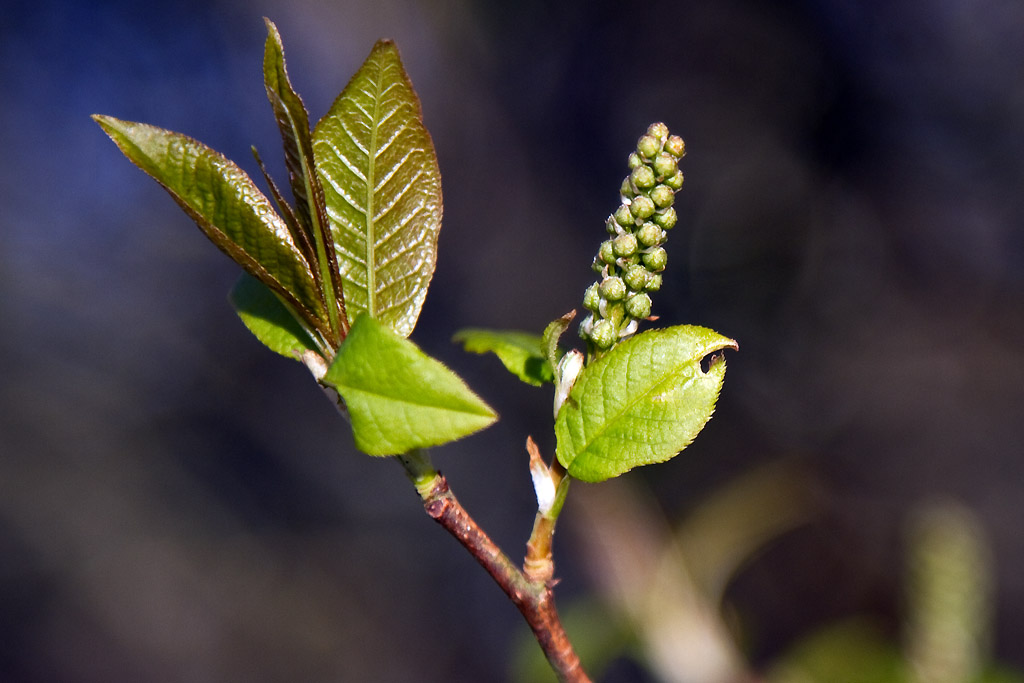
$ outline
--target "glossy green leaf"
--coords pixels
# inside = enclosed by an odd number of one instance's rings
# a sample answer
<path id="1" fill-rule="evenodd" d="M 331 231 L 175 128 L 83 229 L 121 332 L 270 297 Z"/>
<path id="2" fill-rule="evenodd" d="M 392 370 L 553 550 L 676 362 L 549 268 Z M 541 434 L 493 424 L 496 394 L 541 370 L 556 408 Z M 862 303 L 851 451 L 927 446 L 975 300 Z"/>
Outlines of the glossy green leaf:
<path id="1" fill-rule="evenodd" d="M 466 351 L 479 354 L 494 353 L 508 370 L 526 383 L 537 386 L 553 380 L 553 373 L 542 352 L 540 336 L 519 331 L 468 328 L 459 331 L 453 337 L 454 342 L 462 343 Z"/>
<path id="2" fill-rule="evenodd" d="M 307 110 L 291 84 L 287 72 L 281 37 L 274 23 L 265 18 L 268 33 L 264 53 L 264 77 L 266 90 L 283 140 L 286 165 L 295 202 L 295 213 L 299 226 L 297 239 L 323 292 L 332 330 L 340 332 L 332 339 L 337 342 L 347 329 L 342 288 L 338 273 L 322 187 L 315 169 Z"/>
<path id="3" fill-rule="evenodd" d="M 701 366 L 702 358 L 727 348 L 737 348 L 735 342 L 708 329 L 694 326 L 679 326 L 643 332 L 618 345 L 583 369 L 556 420 L 557 458 L 573 477 L 587 481 L 598 482 L 619 475 L 635 467 L 669 460 L 689 445 L 711 416 L 724 378 L 725 360 L 719 355 L 714 356 L 706 373 Z"/>
<path id="4" fill-rule="evenodd" d="M 322 120 L 315 126 L 313 148 L 322 182 L 350 321 L 363 312 L 381 321 L 402 336 L 408 336 L 416 324 L 436 262 L 436 248 L 442 212 L 440 176 L 431 139 L 422 123 L 420 104 L 401 63 L 396 47 L 389 41 L 380 41 Z"/>
<path id="5" fill-rule="evenodd" d="M 357 448 L 371 455 L 398 455 L 413 449 L 439 445 L 461 438 L 488 426 L 497 419 L 495 412 L 465 385 L 460 378 L 440 362 L 428 356 L 414 344 L 375 319 L 365 314 L 357 318 L 323 381 L 334 387 L 343 398 L 349 412 Z"/>
<path id="6" fill-rule="evenodd" d="M 237 314 L 248 329 L 269 349 L 279 354 L 294 360 L 300 360 L 304 351 L 318 351 L 311 338 L 285 304 L 268 288 L 262 283 L 245 272 L 235 284 L 230 293 L 230 300 Z"/>
<path id="7" fill-rule="evenodd" d="M 313 275 L 284 222 L 245 172 L 222 155 L 187 136 L 146 124 L 123 121 L 107 116 L 97 115 L 93 117 L 129 159 L 161 184 L 190 216 L 211 241 L 251 274 L 283 297 L 315 329 L 326 330 L 326 315 Z"/>

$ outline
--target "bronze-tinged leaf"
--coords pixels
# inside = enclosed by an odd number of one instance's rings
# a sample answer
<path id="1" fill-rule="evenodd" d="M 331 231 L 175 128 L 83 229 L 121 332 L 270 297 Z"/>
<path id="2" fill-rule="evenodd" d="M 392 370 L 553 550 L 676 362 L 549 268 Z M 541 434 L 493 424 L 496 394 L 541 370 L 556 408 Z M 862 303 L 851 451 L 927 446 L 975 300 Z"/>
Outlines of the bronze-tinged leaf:
<path id="1" fill-rule="evenodd" d="M 307 109 L 289 81 L 280 34 L 273 22 L 265 18 L 268 33 L 264 52 L 264 72 L 265 86 L 283 141 L 286 164 L 296 205 L 295 212 L 302 231 L 297 240 L 321 289 L 331 328 L 335 332 L 331 341 L 338 344 L 347 332 L 348 325 L 341 282 L 337 267 L 322 189 L 315 167 Z"/>
<path id="2" fill-rule="evenodd" d="M 94 115 L 94 119 L 114 141 L 126 156 L 165 188 L 178 204 L 190 215 L 207 237 L 247 271 L 276 292 L 305 319 L 310 328 L 328 332 L 327 317 L 313 275 L 284 222 L 245 172 L 227 158 L 190 137 L 150 125 L 120 120 L 109 116 Z"/>
<path id="3" fill-rule="evenodd" d="M 405 337 L 414 329 L 434 270 L 442 210 L 440 175 L 431 139 L 422 122 L 420 105 L 393 42 L 380 40 L 324 118 L 317 124 L 313 136 L 313 149 L 324 190 L 350 321 L 365 312 Z"/>

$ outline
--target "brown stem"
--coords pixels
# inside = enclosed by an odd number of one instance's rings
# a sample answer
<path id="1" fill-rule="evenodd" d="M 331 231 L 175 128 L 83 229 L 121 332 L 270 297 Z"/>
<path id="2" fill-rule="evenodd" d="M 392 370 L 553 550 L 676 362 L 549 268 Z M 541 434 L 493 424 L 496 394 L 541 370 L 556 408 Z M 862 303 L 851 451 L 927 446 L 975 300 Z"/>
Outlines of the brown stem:
<path id="1" fill-rule="evenodd" d="M 424 502 L 425 511 L 461 543 L 496 582 L 518 608 L 531 628 L 547 659 L 561 681 L 568 683 L 590 683 L 560 621 L 555 605 L 552 590 L 546 583 L 530 581 L 475 522 L 454 496 L 444 476 L 437 472 L 427 481 L 423 469 L 404 457 L 399 457 L 415 484 Z"/>

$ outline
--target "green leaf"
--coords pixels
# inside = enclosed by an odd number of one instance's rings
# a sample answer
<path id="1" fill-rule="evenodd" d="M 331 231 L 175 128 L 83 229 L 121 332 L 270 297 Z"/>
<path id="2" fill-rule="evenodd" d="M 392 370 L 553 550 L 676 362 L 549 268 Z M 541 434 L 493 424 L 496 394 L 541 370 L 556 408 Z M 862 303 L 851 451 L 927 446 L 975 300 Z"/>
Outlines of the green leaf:
<path id="1" fill-rule="evenodd" d="M 465 385 L 460 378 L 437 360 L 428 356 L 409 340 L 405 339 L 377 320 L 365 314 L 357 318 L 323 381 L 339 391 L 348 409 L 357 447 L 367 454 L 380 456 L 402 454 L 413 449 L 439 445 L 461 438 L 488 426 L 497 419 L 495 412 Z"/>
<path id="2" fill-rule="evenodd" d="M 273 290 L 298 312 L 312 328 L 327 333 L 326 314 L 313 275 L 284 222 L 245 172 L 221 154 L 187 136 L 150 125 L 119 120 L 109 116 L 93 115 L 94 119 L 113 140 L 127 157 L 164 187 L 214 244 L 251 274 Z"/>
<path id="3" fill-rule="evenodd" d="M 509 371 L 528 384 L 539 386 L 546 382 L 553 381 L 554 375 L 541 350 L 541 336 L 519 331 L 509 331 L 474 328 L 467 328 L 457 332 L 453 337 L 453 342 L 462 343 L 466 351 L 479 354 L 494 353 Z"/>
<path id="4" fill-rule="evenodd" d="M 574 309 L 548 324 L 543 333 L 541 340 L 541 351 L 545 358 L 549 364 L 553 376 L 562 355 L 558 346 L 559 339 L 566 330 L 571 322 L 576 317 L 576 311 Z"/>
<path id="5" fill-rule="evenodd" d="M 442 213 L 440 176 L 431 138 L 422 123 L 420 104 L 401 63 L 396 47 L 389 41 L 380 41 L 322 120 L 315 126 L 313 148 L 322 182 L 350 321 L 365 312 L 406 338 L 415 326 L 436 262 L 436 248 Z"/>
<path id="6" fill-rule="evenodd" d="M 678 326 L 666 329 L 646 331 L 618 345 L 582 371 L 556 420 L 557 458 L 573 477 L 594 483 L 617 476 L 635 467 L 665 461 L 673 457 L 689 444 L 710 418 L 724 378 L 725 361 L 716 355 L 705 373 L 700 363 L 707 355 L 729 348 L 738 348 L 734 341 L 705 328 L 690 326 Z"/>
<path id="7" fill-rule="evenodd" d="M 323 292 L 332 330 L 339 331 L 332 339 L 337 342 L 347 329 L 343 294 L 331 237 L 322 187 L 315 169 L 307 109 L 289 81 L 280 34 L 272 21 L 264 18 L 268 33 L 264 52 L 264 76 L 266 89 L 283 141 L 286 165 L 296 205 L 295 213 L 299 223 L 298 240 Z"/>
<path id="8" fill-rule="evenodd" d="M 301 360 L 302 353 L 307 350 L 319 353 L 318 349 L 306 331 L 277 295 L 259 281 L 248 274 L 244 272 L 232 289 L 229 298 L 237 314 L 248 329 L 269 349 L 279 354 L 294 360 Z"/>

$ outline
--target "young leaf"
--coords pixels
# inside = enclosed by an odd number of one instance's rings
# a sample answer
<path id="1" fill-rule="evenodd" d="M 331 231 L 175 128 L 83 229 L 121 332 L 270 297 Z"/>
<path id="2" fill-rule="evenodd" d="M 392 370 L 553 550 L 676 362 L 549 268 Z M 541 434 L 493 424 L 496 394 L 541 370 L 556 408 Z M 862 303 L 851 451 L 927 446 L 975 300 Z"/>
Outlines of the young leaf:
<path id="1" fill-rule="evenodd" d="M 265 18 L 268 35 L 265 45 L 264 62 L 265 87 L 279 127 L 284 145 L 285 160 L 296 205 L 295 213 L 303 233 L 298 240 L 322 289 L 331 328 L 339 333 L 331 339 L 337 343 L 344 335 L 348 327 L 341 284 L 337 270 L 336 257 L 330 235 L 322 186 L 316 173 L 307 111 L 301 99 L 292 87 L 287 72 L 281 37 L 274 23 Z"/>
<path id="2" fill-rule="evenodd" d="M 436 262 L 436 248 L 442 212 L 440 176 L 431 138 L 422 123 L 420 104 L 401 63 L 396 47 L 389 41 L 380 41 L 313 132 L 313 149 L 321 178 L 350 320 L 365 312 L 406 338 L 415 326 Z"/>
<path id="3" fill-rule="evenodd" d="M 237 314 L 248 329 L 269 349 L 293 360 L 301 360 L 302 353 L 307 350 L 320 353 L 313 341 L 284 303 L 270 289 L 247 273 L 243 273 L 232 289 L 229 298 Z"/>
<path id="4" fill-rule="evenodd" d="M 313 275 L 283 221 L 244 171 L 222 155 L 187 136 L 146 124 L 123 121 L 108 116 L 94 115 L 94 119 L 113 140 L 127 157 L 164 187 L 214 244 L 250 273 L 277 293 L 304 318 L 311 328 L 327 333 L 326 314 Z"/>
<path id="5" fill-rule="evenodd" d="M 452 341 L 463 344 L 465 350 L 472 353 L 482 354 L 490 352 L 494 353 L 509 371 L 528 384 L 539 386 L 546 382 L 553 381 L 553 373 L 541 350 L 541 337 L 525 332 L 468 328 L 459 331 L 454 335 Z"/>
<path id="6" fill-rule="evenodd" d="M 428 356 L 415 345 L 365 313 L 357 318 L 323 381 L 335 388 L 344 400 L 350 415 L 356 446 L 369 455 L 398 455 L 414 449 L 438 445 L 461 438 L 488 426 L 497 419 L 495 412 L 465 385 L 461 379 L 437 360 Z"/>
<path id="7" fill-rule="evenodd" d="M 547 325 L 541 338 L 541 351 L 548 363 L 553 375 L 555 370 L 562 355 L 559 350 L 558 343 L 560 338 L 576 315 L 576 311 L 572 310 Z"/>
<path id="8" fill-rule="evenodd" d="M 619 475 L 637 466 L 663 462 L 673 457 L 689 444 L 710 418 L 724 378 L 725 364 L 723 357 L 715 357 L 706 372 L 700 367 L 703 357 L 727 348 L 738 348 L 734 341 L 703 327 L 678 326 L 666 329 L 643 332 L 620 344 L 584 369 L 556 419 L 557 458 L 573 477 L 595 483 Z"/>

